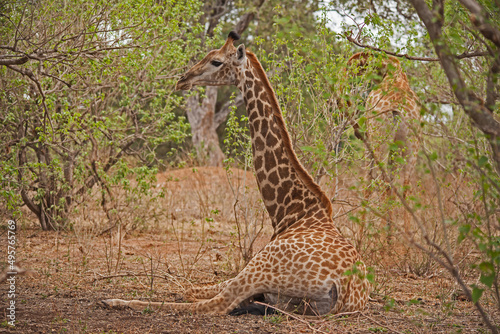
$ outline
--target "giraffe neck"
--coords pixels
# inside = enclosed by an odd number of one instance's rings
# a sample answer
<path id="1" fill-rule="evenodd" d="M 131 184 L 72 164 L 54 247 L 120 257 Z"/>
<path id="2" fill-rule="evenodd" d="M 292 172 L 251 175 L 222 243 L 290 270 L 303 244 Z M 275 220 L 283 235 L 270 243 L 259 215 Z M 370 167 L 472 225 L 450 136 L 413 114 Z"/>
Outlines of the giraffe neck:
<path id="1" fill-rule="evenodd" d="M 393 61 L 385 64 L 382 68 L 383 74 L 384 72 L 384 77 L 381 83 L 381 86 L 384 90 L 398 88 L 405 90 L 410 89 L 409 87 L 408 80 L 406 75 L 402 69 L 399 61 Z"/>
<path id="2" fill-rule="evenodd" d="M 247 61 L 246 68 L 242 70 L 239 76 L 237 85 L 244 97 L 249 120 L 255 171 L 257 180 L 264 204 L 271 218 L 274 229 L 274 237 L 277 237 L 300 219 L 309 215 L 313 215 L 317 218 L 333 215 L 330 201 L 301 164 L 294 152 L 276 96 L 260 63 L 252 52 L 247 52 Z"/>

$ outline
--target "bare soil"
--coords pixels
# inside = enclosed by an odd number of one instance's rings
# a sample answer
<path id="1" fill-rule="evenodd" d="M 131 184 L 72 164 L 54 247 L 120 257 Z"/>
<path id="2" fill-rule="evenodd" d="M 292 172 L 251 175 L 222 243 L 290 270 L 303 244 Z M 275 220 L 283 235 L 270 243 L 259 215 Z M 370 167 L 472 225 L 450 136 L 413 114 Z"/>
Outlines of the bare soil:
<path id="1" fill-rule="evenodd" d="M 488 333 L 487 329 L 478 315 L 472 302 L 466 300 L 446 272 L 435 266 L 420 276 L 405 270 L 408 266 L 400 261 L 416 261 L 414 257 L 401 254 L 408 250 L 395 242 L 381 254 L 364 253 L 363 257 L 376 273 L 375 289 L 365 311 L 352 314 L 336 315 L 317 318 L 281 314 L 264 317 L 248 315 L 238 317 L 172 313 L 161 311 L 136 312 L 129 309 L 111 310 L 99 304 L 102 299 L 115 298 L 183 302 L 183 290 L 193 284 L 217 283 L 235 275 L 241 269 L 241 256 L 238 249 L 239 244 L 234 224 L 232 189 L 225 184 L 227 177 L 221 169 L 178 170 L 159 175 L 159 186 L 165 188 L 167 196 L 155 205 L 164 206 L 169 215 L 157 216 L 157 223 L 140 227 L 106 230 L 106 224 L 96 225 L 89 221 L 87 227 L 61 232 L 42 232 L 31 222 L 19 223 L 17 234 L 17 261 L 22 267 L 32 269 L 32 274 L 16 277 L 16 327 L 10 327 L 4 321 L 6 315 L 8 284 L 0 283 L 1 333 L 314 333 Z M 252 174 L 240 174 L 235 182 L 239 182 L 246 177 L 245 184 L 247 197 L 258 199 Z M 267 225 L 253 245 L 256 252 L 269 241 L 271 230 Z M 0 229 L 1 262 L 5 257 L 7 235 L 5 229 Z M 493 314 L 497 323 L 500 318 L 493 310 L 495 305 L 487 296 L 483 299 L 484 307 Z M 222 212 L 216 214 L 210 213 L 214 208 Z M 389 259 L 381 263 L 380 258 Z"/>

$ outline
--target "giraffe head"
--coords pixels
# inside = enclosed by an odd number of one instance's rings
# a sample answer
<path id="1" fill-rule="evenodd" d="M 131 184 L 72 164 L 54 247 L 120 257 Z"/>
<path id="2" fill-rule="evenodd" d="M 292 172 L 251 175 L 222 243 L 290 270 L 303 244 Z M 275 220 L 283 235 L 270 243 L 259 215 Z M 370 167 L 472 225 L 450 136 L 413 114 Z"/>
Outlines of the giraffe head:
<path id="1" fill-rule="evenodd" d="M 245 63 L 246 55 L 245 46 L 242 44 L 236 48 L 232 43 L 240 38 L 238 34 L 233 31 L 231 31 L 223 47 L 217 50 L 212 50 L 199 62 L 184 74 L 176 84 L 176 90 L 188 90 L 195 86 L 202 86 L 206 85 L 210 86 L 237 85 L 237 74 L 242 68 Z"/>
<path id="2" fill-rule="evenodd" d="M 388 56 L 388 55 L 383 58 L 379 59 L 372 54 L 368 52 L 361 52 L 355 54 L 348 59 L 346 71 L 351 70 L 357 67 L 356 75 L 360 76 L 367 74 L 376 74 L 375 78 L 371 78 L 374 82 L 378 84 L 385 78 L 387 74 L 401 71 L 401 66 L 399 60 L 392 56 Z M 370 65 L 372 66 L 370 69 Z"/>

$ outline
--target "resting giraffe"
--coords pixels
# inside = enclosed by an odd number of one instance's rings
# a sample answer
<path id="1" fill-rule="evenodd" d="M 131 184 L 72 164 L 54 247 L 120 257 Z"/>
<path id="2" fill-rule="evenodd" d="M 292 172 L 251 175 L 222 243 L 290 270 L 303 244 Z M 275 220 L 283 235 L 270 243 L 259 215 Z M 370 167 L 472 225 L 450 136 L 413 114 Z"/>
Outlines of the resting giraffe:
<path id="1" fill-rule="evenodd" d="M 420 122 L 421 116 L 420 112 L 421 108 L 418 98 L 409 85 L 408 79 L 402 68 L 398 59 L 388 55 L 379 65 L 375 65 L 382 79 L 377 89 L 372 90 L 369 94 L 366 103 L 367 132 L 373 146 L 375 157 L 379 162 L 393 162 L 389 158 L 389 142 L 397 143 L 400 156 L 407 161 L 402 167 L 400 174 L 401 183 L 406 191 L 414 175 L 418 152 L 420 145 L 417 137 L 410 132 L 414 129 L 418 129 L 418 125 L 413 122 Z M 356 66 L 362 69 L 367 67 L 373 54 L 362 52 L 352 55 L 348 61 L 348 66 Z M 371 160 L 369 174 L 371 179 L 375 178 L 375 169 Z M 363 74 L 362 70 L 357 74 Z M 409 127 L 414 124 L 413 129 Z"/>
<path id="2" fill-rule="evenodd" d="M 212 51 L 181 78 L 177 84 L 176 89 L 187 90 L 196 85 L 236 85 L 243 94 L 248 114 L 256 176 L 263 201 L 272 221 L 274 232 L 270 242 L 257 254 L 235 278 L 209 288 L 193 288 L 186 294 L 196 300 L 191 303 L 151 303 L 140 301 L 126 301 L 114 299 L 103 301 L 107 306 L 128 306 L 138 310 L 149 306 L 173 310 L 186 310 L 199 313 L 228 313 L 252 299 L 263 295 L 269 304 L 288 305 L 287 309 L 306 314 L 321 314 L 360 310 L 364 308 L 368 299 L 370 285 L 366 278 L 366 269 L 357 251 L 339 232 L 332 220 L 332 209 L 330 201 L 300 163 L 294 152 L 276 96 L 260 63 L 254 54 L 246 50 L 244 45 L 233 47 L 233 42 L 240 37 L 232 31 L 222 49 Z M 353 275 L 344 275 L 349 270 L 353 271 Z"/>

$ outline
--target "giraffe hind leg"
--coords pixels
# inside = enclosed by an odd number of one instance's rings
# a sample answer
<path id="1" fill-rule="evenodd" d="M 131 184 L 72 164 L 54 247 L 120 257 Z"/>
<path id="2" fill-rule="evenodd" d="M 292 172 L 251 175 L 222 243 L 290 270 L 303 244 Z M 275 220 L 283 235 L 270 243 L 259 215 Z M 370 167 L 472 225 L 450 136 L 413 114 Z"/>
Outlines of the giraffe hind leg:
<path id="1" fill-rule="evenodd" d="M 219 294 L 232 280 L 231 279 L 221 283 L 209 286 L 192 287 L 186 290 L 185 295 L 186 299 L 192 303 L 175 303 L 153 302 L 148 302 L 133 300 L 128 301 L 119 299 L 109 299 L 101 301 L 101 305 L 110 308 L 114 308 L 118 309 L 123 308 L 129 308 L 140 311 L 149 308 L 184 310 L 190 310 L 178 305 L 193 305 L 200 300 L 210 300 Z"/>

